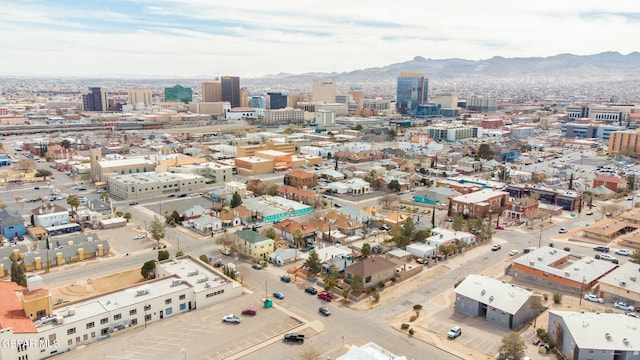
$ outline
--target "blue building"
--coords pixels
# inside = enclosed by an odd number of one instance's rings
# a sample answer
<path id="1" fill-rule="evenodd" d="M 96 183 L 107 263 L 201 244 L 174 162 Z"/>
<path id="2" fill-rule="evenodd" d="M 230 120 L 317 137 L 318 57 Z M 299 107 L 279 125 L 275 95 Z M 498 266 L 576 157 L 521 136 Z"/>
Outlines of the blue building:
<path id="1" fill-rule="evenodd" d="M 11 161 L 8 155 L 6 154 L 0 154 L 0 166 L 9 166 L 11 165 Z"/>
<path id="2" fill-rule="evenodd" d="M 264 97 L 260 96 L 253 96 L 249 99 L 248 104 L 248 106 L 254 108 L 258 108 L 262 109 L 266 108 L 266 101 Z"/>
<path id="3" fill-rule="evenodd" d="M 279 92 L 270 92 L 266 94 L 269 96 L 269 109 L 283 109 L 287 107 L 287 96 Z"/>
<path id="4" fill-rule="evenodd" d="M 13 239 L 17 237 L 20 238 L 24 237 L 26 231 L 23 220 L 21 216 L 17 211 L 15 215 L 10 214 L 4 209 L 0 209 L 0 230 L 2 234 L 5 239 Z"/>
<path id="5" fill-rule="evenodd" d="M 399 77 L 397 79 L 397 85 L 396 106 L 398 113 L 405 115 L 415 115 L 418 110 L 418 106 L 426 102 L 428 91 L 428 79 L 425 79 L 424 74 L 418 73 L 401 72 Z"/>

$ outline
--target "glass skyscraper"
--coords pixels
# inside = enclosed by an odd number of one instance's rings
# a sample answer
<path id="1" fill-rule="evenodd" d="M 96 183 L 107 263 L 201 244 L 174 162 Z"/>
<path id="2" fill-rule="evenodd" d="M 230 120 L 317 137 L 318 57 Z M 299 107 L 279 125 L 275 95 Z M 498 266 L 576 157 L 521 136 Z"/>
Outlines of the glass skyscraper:
<path id="1" fill-rule="evenodd" d="M 397 85 L 396 108 L 399 113 L 405 115 L 416 115 L 418 108 L 418 106 L 426 102 L 428 89 L 428 79 L 425 79 L 424 74 L 420 73 L 415 73 L 401 72 L 397 80 Z"/>

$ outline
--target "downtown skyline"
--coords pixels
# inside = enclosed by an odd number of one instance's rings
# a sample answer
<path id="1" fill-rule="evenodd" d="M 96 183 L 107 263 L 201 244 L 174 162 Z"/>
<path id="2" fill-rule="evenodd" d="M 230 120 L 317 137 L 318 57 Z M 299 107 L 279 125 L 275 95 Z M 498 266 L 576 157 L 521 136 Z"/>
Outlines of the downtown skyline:
<path id="1" fill-rule="evenodd" d="M 278 73 L 343 72 L 407 61 L 416 56 L 435 59 L 459 58 L 473 60 L 487 59 L 494 56 L 513 57 L 545 57 L 565 53 L 588 55 L 606 51 L 616 51 L 626 54 L 637 50 L 635 39 L 640 38 L 640 5 L 633 1 L 604 2 L 584 1 L 514 3 L 504 0 L 477 2 L 464 0 L 416 6 L 415 2 L 402 0 L 392 3 L 375 0 L 362 4 L 333 1 L 311 2 L 302 7 L 288 1 L 275 2 L 247 1 L 220 4 L 198 0 L 124 0 L 87 2 L 15 1 L 0 1 L 5 17 L 0 26 L 0 42 L 4 55 L 0 69 L 0 76 L 30 75 L 37 76 L 156 76 L 179 77 L 229 75 L 256 77 Z"/>

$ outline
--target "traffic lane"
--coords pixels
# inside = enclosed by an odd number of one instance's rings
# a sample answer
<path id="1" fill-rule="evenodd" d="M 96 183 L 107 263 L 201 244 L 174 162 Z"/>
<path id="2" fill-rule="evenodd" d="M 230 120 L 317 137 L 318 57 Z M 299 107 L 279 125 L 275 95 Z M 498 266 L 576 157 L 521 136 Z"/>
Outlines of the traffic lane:
<path id="1" fill-rule="evenodd" d="M 274 308 L 263 309 L 259 294 L 250 294 L 168 318 L 146 325 L 140 324 L 135 328 L 126 331 L 126 334 L 116 334 L 107 341 L 95 343 L 58 356 L 62 359 L 79 359 L 100 358 L 111 355 L 136 359 L 148 358 L 163 359 L 174 359 L 184 354 L 189 358 L 198 359 L 225 359 L 239 352 L 250 348 L 272 338 L 277 338 L 301 325 L 301 322 Z M 237 324 L 222 322 L 222 318 L 230 313 L 241 317 L 241 322 Z M 240 313 L 246 308 L 256 308 L 256 316 L 244 316 Z"/>

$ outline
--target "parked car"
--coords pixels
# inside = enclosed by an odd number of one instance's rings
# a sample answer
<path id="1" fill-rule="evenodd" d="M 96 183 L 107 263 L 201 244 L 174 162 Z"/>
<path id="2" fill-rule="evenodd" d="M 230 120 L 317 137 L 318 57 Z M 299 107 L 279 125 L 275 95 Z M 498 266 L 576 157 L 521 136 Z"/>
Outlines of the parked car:
<path id="1" fill-rule="evenodd" d="M 596 251 L 608 253 L 610 251 L 609 247 L 600 245 L 595 247 L 592 249 Z"/>
<path id="2" fill-rule="evenodd" d="M 317 293 L 317 297 L 324 301 L 331 302 L 331 301 L 333 297 L 331 293 L 326 292 L 322 292 L 318 294 Z"/>
<path id="3" fill-rule="evenodd" d="M 589 301 L 596 302 L 602 304 L 604 303 L 604 299 L 592 294 L 585 294 L 584 297 L 584 299 Z"/>
<path id="4" fill-rule="evenodd" d="M 593 215 L 593 211 L 590 210 L 586 212 L 586 215 Z"/>
<path id="5" fill-rule="evenodd" d="M 615 254 L 625 256 L 629 256 L 631 255 L 631 251 L 627 249 L 619 249 L 615 251 Z"/>
<path id="6" fill-rule="evenodd" d="M 568 231 L 568 229 L 563 227 L 562 227 L 557 231 L 560 233 L 567 233 Z"/>
<path id="7" fill-rule="evenodd" d="M 230 314 L 223 317 L 222 321 L 228 323 L 234 323 L 239 324 L 241 321 L 242 320 L 238 317 L 232 314 Z"/>
<path id="8" fill-rule="evenodd" d="M 291 279 L 289 275 L 284 275 L 280 277 L 280 280 L 283 282 L 288 283 L 292 280 Z"/>
<path id="9" fill-rule="evenodd" d="M 493 251 L 497 251 L 501 249 L 501 245 L 498 244 L 491 247 L 492 252 Z"/>
<path id="10" fill-rule="evenodd" d="M 35 190 L 39 190 L 41 188 L 39 186 L 35 186 L 34 188 Z"/>
<path id="11" fill-rule="evenodd" d="M 320 314 L 321 313 L 325 316 L 330 316 L 330 310 L 326 307 L 320 307 L 319 310 Z"/>
<path id="12" fill-rule="evenodd" d="M 187 197 L 187 194 L 185 193 L 181 194 L 180 195 L 179 193 L 178 198 L 182 198 Z"/>
<path id="13" fill-rule="evenodd" d="M 305 292 L 311 294 L 311 295 L 315 295 L 317 294 L 317 290 L 313 287 L 309 286 L 304 289 Z"/>
<path id="14" fill-rule="evenodd" d="M 133 239 L 136 240 L 144 239 L 145 237 L 145 235 L 139 234 L 137 235 L 135 235 Z"/>
<path id="15" fill-rule="evenodd" d="M 624 302 L 615 302 L 614 305 L 614 307 L 622 310 L 629 311 L 635 311 L 635 307 Z"/>
<path id="16" fill-rule="evenodd" d="M 277 291 L 273 293 L 273 296 L 278 299 L 283 299 L 285 298 L 284 294 L 278 291 Z"/>
<path id="17" fill-rule="evenodd" d="M 595 256 L 600 258 L 598 259 L 609 261 L 616 261 L 618 260 L 614 257 L 606 253 L 603 253 Z"/>
<path id="18" fill-rule="evenodd" d="M 640 318 L 640 315 L 638 313 L 632 312 L 626 312 L 628 313 L 624 313 L 628 316 L 630 316 L 636 318 Z"/>
<path id="19" fill-rule="evenodd" d="M 504 230 L 504 227 L 501 225 L 499 225 L 494 228 L 497 230 Z"/>
<path id="20" fill-rule="evenodd" d="M 447 334 L 447 337 L 450 339 L 454 339 L 460 336 L 461 336 L 462 332 L 461 327 L 457 326 L 456 326 L 452 328 L 451 328 Z"/>
<path id="21" fill-rule="evenodd" d="M 519 252 L 519 250 L 514 249 L 510 251 L 509 250 L 509 255 L 512 256 L 517 255 Z"/>
<path id="22" fill-rule="evenodd" d="M 390 227 L 386 224 L 382 224 L 384 225 L 381 225 L 379 229 L 385 231 L 391 230 L 390 229 Z"/>
<path id="23" fill-rule="evenodd" d="M 248 309 L 244 309 L 241 314 L 244 315 L 251 316 L 255 316 L 257 312 L 256 313 L 256 309 L 252 308 L 246 308 Z"/>
<path id="24" fill-rule="evenodd" d="M 303 343 L 305 338 L 305 335 L 303 334 L 289 333 L 284 335 L 284 341 L 286 342 L 290 342 Z"/>
<path id="25" fill-rule="evenodd" d="M 263 267 L 259 264 L 254 264 L 253 263 L 252 268 L 256 270 L 261 270 Z"/>
<path id="26" fill-rule="evenodd" d="M 131 205 L 136 205 L 140 203 L 137 201 L 132 201 L 128 204 Z"/>
<path id="27" fill-rule="evenodd" d="M 170 198 L 174 197 L 177 195 L 175 194 L 171 194 L 167 196 Z"/>

